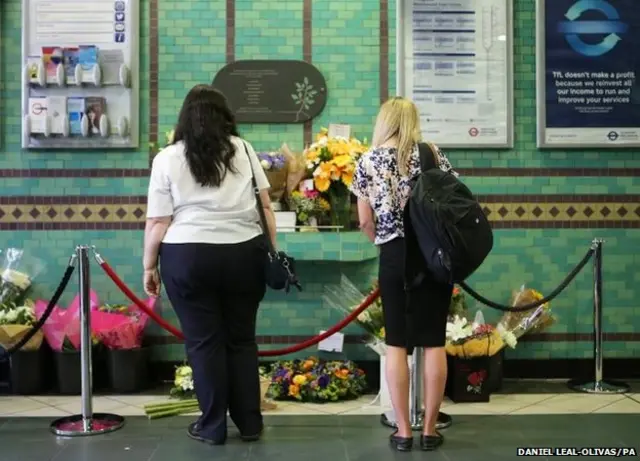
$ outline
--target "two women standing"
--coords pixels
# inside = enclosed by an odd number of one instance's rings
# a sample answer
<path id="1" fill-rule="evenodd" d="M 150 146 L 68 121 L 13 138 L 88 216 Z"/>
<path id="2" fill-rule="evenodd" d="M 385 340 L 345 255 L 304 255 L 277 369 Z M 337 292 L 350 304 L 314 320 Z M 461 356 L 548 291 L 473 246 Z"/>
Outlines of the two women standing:
<path id="1" fill-rule="evenodd" d="M 233 116 L 223 96 L 209 85 L 198 85 L 189 92 L 181 109 L 173 143 L 158 153 L 153 162 L 148 195 L 144 258 L 144 287 L 148 295 L 160 295 L 160 276 L 185 334 L 187 357 L 194 373 L 195 389 L 202 416 L 188 427 L 188 435 L 197 440 L 216 445 L 227 441 L 227 410 L 245 441 L 258 440 L 263 430 L 258 373 L 258 351 L 256 343 L 256 320 L 258 308 L 266 290 L 264 266 L 266 259 L 265 237 L 270 238 L 275 246 L 275 221 L 268 193 L 269 183 L 251 145 L 240 138 Z M 411 190 L 411 182 L 421 171 L 417 144 L 421 138 L 417 108 L 408 100 L 394 97 L 382 106 L 376 122 L 372 149 L 359 159 L 351 190 L 358 198 L 358 212 L 362 231 L 380 248 L 379 277 L 388 347 L 386 375 L 399 428 L 390 438 L 391 445 L 399 451 L 410 451 L 413 441 L 409 418 L 409 373 L 406 354 L 414 347 L 425 347 L 425 425 L 420 444 L 425 451 L 437 448 L 444 439 L 435 429 L 446 381 L 445 329 L 452 287 L 426 280 L 408 297 L 405 291 L 405 256 L 403 211 Z M 267 221 L 266 237 L 260 225 L 252 178 L 256 180 Z M 441 168 L 450 171 L 451 165 L 438 150 L 435 163 Z"/>

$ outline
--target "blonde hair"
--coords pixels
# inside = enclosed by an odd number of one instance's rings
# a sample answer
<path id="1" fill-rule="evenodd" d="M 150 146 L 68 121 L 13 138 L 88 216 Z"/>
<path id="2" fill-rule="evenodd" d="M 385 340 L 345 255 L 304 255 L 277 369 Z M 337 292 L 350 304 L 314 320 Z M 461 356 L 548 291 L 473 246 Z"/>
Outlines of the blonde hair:
<path id="1" fill-rule="evenodd" d="M 373 146 L 378 147 L 395 138 L 397 145 L 397 156 L 398 168 L 401 175 L 406 176 L 409 172 L 409 164 L 410 156 L 416 143 L 420 142 L 421 138 L 420 129 L 420 122 L 417 108 L 414 103 L 407 99 L 400 97 L 395 97 L 386 101 L 381 107 L 377 117 L 372 140 Z"/>

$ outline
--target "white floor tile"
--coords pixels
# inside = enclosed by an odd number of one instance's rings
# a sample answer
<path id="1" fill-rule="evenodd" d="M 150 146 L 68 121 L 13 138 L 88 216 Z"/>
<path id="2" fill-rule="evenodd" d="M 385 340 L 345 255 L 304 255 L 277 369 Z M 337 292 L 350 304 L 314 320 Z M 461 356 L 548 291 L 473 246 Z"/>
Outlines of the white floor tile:
<path id="1" fill-rule="evenodd" d="M 103 412 L 108 412 L 116 408 L 120 408 L 124 406 L 121 402 L 115 401 L 105 397 L 97 397 L 93 399 L 92 405 L 94 413 Z M 54 405 L 55 407 L 70 413 L 73 414 L 79 414 L 81 411 L 81 402 L 79 398 L 72 402 L 66 401 L 65 403 Z"/>
<path id="2" fill-rule="evenodd" d="M 625 399 L 617 401 L 611 404 L 598 409 L 592 413 L 605 414 L 619 414 L 623 413 L 628 414 L 636 414 L 640 415 L 640 403 L 637 402 L 626 397 Z"/>
<path id="3" fill-rule="evenodd" d="M 70 415 L 70 413 L 55 407 L 45 407 L 43 408 L 18 412 L 11 415 L 13 417 L 44 417 L 57 418 Z"/>
<path id="4" fill-rule="evenodd" d="M 170 399 L 165 395 L 113 395 L 105 397 L 107 398 L 121 403 L 121 404 L 134 406 L 136 407 L 143 408 L 145 404 L 154 403 L 167 401 Z"/>
<path id="5" fill-rule="evenodd" d="M 0 398 L 0 416 L 4 416 L 11 415 L 18 412 L 25 411 L 31 411 L 40 409 L 48 406 L 46 403 L 35 401 L 27 397 L 15 396 L 4 396 Z"/>

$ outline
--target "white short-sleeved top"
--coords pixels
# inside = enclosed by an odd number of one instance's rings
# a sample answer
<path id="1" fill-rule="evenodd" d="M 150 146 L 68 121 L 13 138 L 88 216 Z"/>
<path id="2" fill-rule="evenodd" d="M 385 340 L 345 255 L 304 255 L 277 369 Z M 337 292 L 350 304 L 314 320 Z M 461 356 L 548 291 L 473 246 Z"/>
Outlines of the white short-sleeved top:
<path id="1" fill-rule="evenodd" d="M 258 188 L 263 191 L 271 186 L 252 146 L 245 142 L 249 156 L 245 152 L 242 138 L 232 137 L 232 143 L 235 147 L 235 155 L 232 160 L 233 170 L 227 172 L 219 187 L 204 187 L 197 183 L 190 170 L 186 160 L 184 143 L 180 142 L 166 147 L 157 154 L 153 161 L 147 200 L 147 218 L 172 217 L 172 221 L 162 243 L 199 243 L 222 244 L 238 243 L 250 240 L 262 233 L 251 178 L 253 170 Z"/>

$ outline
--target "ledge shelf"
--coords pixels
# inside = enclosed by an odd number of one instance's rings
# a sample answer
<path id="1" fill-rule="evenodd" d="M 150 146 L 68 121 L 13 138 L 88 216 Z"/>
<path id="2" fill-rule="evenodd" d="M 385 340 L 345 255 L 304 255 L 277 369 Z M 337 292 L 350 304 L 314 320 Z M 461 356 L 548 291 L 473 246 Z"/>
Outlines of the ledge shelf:
<path id="1" fill-rule="evenodd" d="M 278 233 L 277 237 L 278 247 L 298 261 L 322 261 L 359 262 L 374 259 L 379 255 L 377 249 L 360 231 L 350 232 L 302 232 Z"/>

